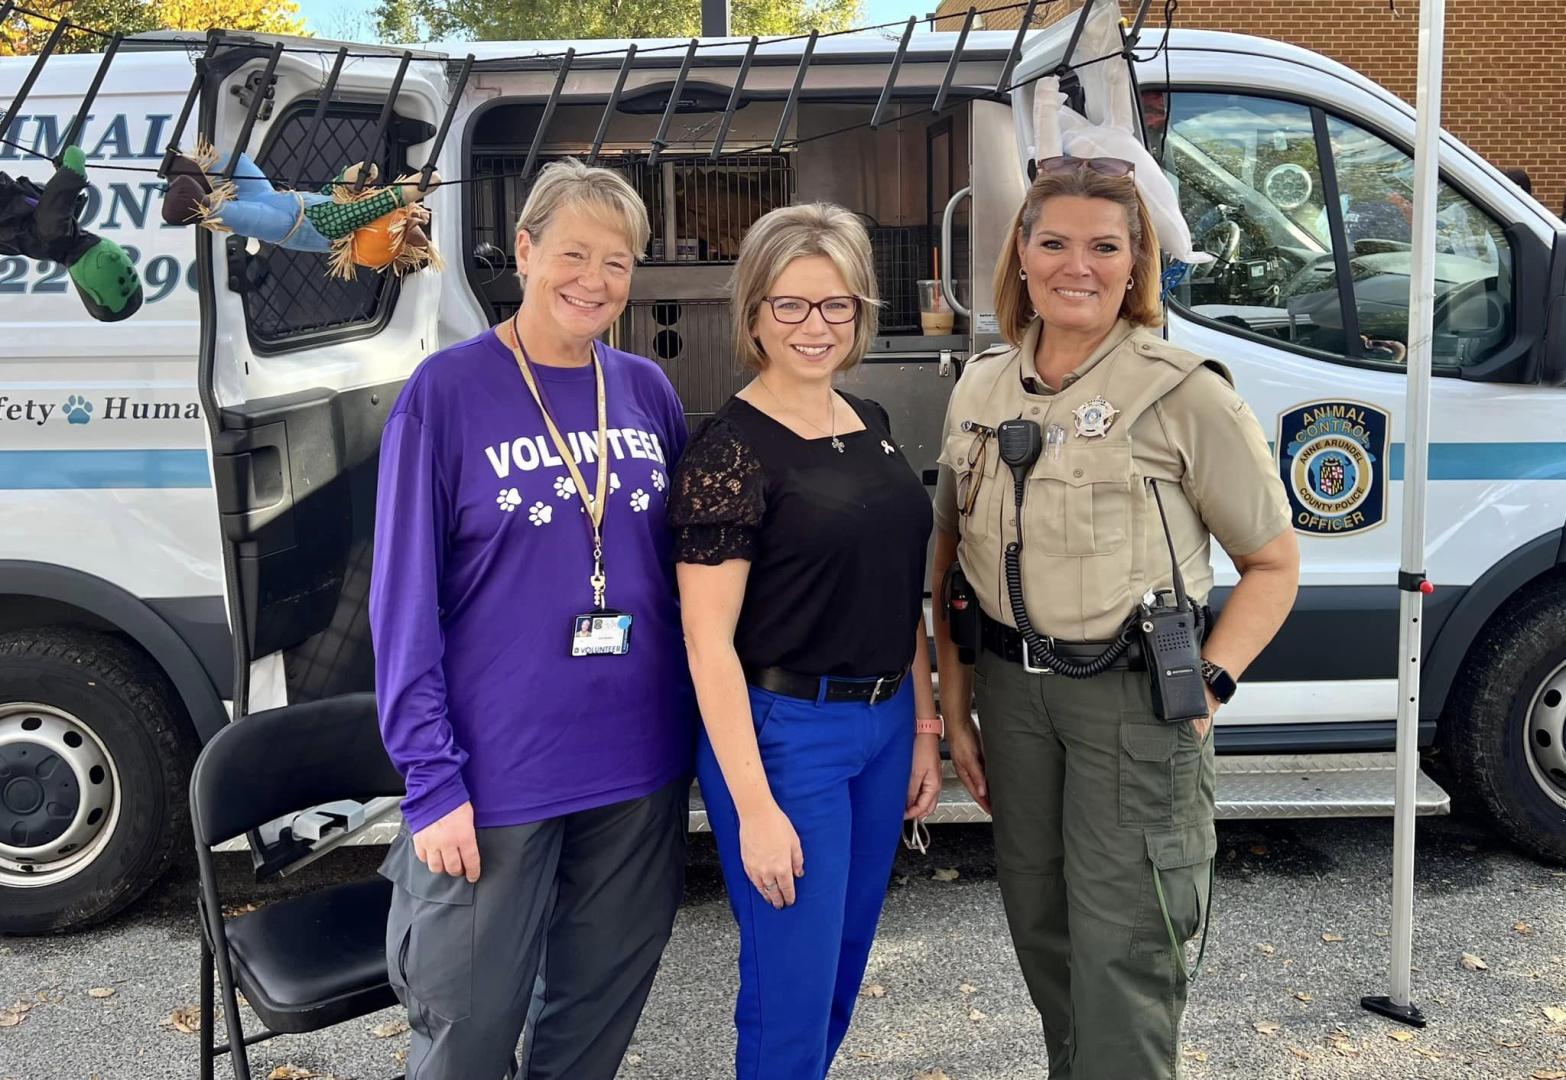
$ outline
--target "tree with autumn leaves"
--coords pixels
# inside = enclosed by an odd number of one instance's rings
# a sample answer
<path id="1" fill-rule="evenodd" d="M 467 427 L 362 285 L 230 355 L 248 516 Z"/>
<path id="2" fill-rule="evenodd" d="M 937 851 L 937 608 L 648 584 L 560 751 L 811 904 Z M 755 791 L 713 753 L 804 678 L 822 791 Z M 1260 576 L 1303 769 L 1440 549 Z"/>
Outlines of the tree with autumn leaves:
<path id="1" fill-rule="evenodd" d="M 54 29 L 53 20 L 68 19 L 73 24 L 103 31 L 117 31 L 126 35 L 161 29 L 205 31 L 213 27 L 262 32 L 297 34 L 306 32 L 303 20 L 298 17 L 299 6 L 292 0 L 32 0 L 26 6 L 50 18 L 42 19 L 15 13 L 0 26 L 0 55 L 27 55 L 38 51 Z M 57 48 L 67 52 L 97 52 L 103 50 L 103 39 L 94 34 L 74 30 L 66 35 Z"/>
<path id="2" fill-rule="evenodd" d="M 508 4 L 487 0 L 449 0 L 439 5 L 410 0 L 380 0 L 370 15 L 379 38 L 390 43 L 433 40 L 529 40 L 666 37 L 688 37 L 700 32 L 700 0 L 528 0 Z M 799 33 L 814 29 L 827 32 L 851 28 L 861 16 L 863 0 L 731 0 L 732 33 L 739 35 L 779 35 Z"/>

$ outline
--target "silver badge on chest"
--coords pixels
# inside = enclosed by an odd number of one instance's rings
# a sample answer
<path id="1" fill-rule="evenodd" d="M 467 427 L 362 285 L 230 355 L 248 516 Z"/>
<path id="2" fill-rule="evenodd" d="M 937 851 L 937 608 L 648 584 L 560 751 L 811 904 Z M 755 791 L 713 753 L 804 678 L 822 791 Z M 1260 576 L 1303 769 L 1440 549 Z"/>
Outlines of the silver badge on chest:
<path id="1" fill-rule="evenodd" d="M 1120 412 L 1101 396 L 1097 396 L 1073 409 L 1075 425 L 1075 433 L 1078 437 L 1089 438 L 1104 437 Z"/>

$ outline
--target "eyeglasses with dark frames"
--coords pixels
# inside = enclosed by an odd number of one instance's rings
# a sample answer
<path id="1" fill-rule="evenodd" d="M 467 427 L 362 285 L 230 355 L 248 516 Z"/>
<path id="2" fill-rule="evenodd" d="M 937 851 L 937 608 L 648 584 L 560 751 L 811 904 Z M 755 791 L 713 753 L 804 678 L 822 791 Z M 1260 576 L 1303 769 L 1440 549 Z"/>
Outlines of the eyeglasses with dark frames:
<path id="1" fill-rule="evenodd" d="M 832 296 L 813 302 L 800 297 L 784 296 L 769 296 L 763 298 L 769 305 L 776 320 L 781 323 L 793 325 L 805 322 L 813 310 L 818 310 L 826 323 L 839 325 L 853 322 L 859 314 L 861 300 L 855 296 Z"/>

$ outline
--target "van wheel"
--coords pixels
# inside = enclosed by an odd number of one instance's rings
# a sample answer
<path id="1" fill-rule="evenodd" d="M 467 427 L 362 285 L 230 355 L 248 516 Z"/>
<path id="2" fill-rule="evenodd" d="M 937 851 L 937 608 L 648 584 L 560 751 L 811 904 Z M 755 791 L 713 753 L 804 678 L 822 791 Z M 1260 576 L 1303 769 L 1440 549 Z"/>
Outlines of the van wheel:
<path id="1" fill-rule="evenodd" d="M 1442 757 L 1453 779 L 1453 797 L 1478 803 L 1501 834 L 1527 852 L 1551 863 L 1566 863 L 1566 582 L 1555 582 L 1499 614 L 1479 639 L 1455 688 L 1442 721 Z"/>
<path id="2" fill-rule="evenodd" d="M 187 785 L 194 743 L 169 683 L 149 659 L 114 636 L 90 631 L 53 628 L 0 634 L 0 933 L 31 934 L 83 928 L 108 918 L 145 892 L 169 868 L 179 844 L 189 844 Z"/>

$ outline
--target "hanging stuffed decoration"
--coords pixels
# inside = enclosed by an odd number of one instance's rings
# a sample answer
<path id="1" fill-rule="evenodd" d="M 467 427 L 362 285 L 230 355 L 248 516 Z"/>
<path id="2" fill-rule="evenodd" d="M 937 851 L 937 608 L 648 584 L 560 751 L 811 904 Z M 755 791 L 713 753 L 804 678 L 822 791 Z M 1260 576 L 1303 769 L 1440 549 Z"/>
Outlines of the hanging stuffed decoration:
<path id="1" fill-rule="evenodd" d="M 1035 161 L 1063 154 L 1078 158 L 1113 157 L 1132 162 L 1136 184 L 1163 253 L 1190 265 L 1211 262 L 1213 256 L 1195 249 L 1175 191 L 1159 162 L 1150 154 L 1141 139 L 1136 118 L 1136 93 L 1127 63 L 1087 63 L 1075 70 L 1082 92 L 1084 115 L 1068 106 L 1057 75 L 1045 76 L 1023 89 L 1024 100 L 1031 96 L 1031 131 L 1024 134 L 1030 158 Z M 1118 4 L 1111 0 L 1088 0 L 1096 6 L 1089 14 L 1075 55 L 1096 58 L 1115 55 L 1123 51 Z"/>
<path id="2" fill-rule="evenodd" d="M 31 178 L 14 178 L 0 171 L 0 254 L 53 262 L 65 267 L 81 300 L 89 314 L 98 321 L 115 322 L 128 318 L 141 307 L 143 295 L 139 277 L 127 250 L 82 228 L 77 220 L 78 198 L 87 187 L 85 155 L 78 145 L 67 147 L 53 176 L 42 189 Z"/>
<path id="3" fill-rule="evenodd" d="M 291 250 L 310 251 L 329 254 L 329 273 L 339 278 L 353 278 L 357 265 L 402 274 L 425 267 L 440 270 L 443 265 L 424 228 L 431 218 L 417 183 L 405 179 L 386 187 L 372 187 L 379 170 L 371 163 L 363 191 L 355 191 L 361 165 L 350 166 L 320 192 L 278 190 L 246 154 L 239 153 L 231 180 L 222 180 L 223 162 L 209 146 L 200 146 L 195 157 L 176 158 L 171 168 L 161 216 L 170 225 L 196 224 L 214 232 L 238 234 Z M 430 189 L 439 183 L 438 175 L 432 175 Z"/>

